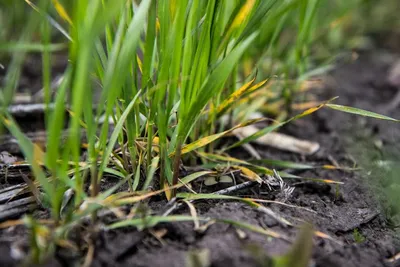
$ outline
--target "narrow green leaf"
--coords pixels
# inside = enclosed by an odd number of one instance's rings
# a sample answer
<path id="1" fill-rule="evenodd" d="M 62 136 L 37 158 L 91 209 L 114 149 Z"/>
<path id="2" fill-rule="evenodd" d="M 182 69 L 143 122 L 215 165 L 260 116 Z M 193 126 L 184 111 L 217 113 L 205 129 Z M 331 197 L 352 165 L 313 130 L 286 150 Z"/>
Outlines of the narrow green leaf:
<path id="1" fill-rule="evenodd" d="M 119 171 L 112 168 L 105 168 L 104 171 L 104 173 L 106 173 L 114 175 L 120 178 L 125 179 L 126 177 L 123 173 Z"/>
<path id="2" fill-rule="evenodd" d="M 187 184 L 197 179 L 198 178 L 208 174 L 212 174 L 216 172 L 210 171 L 199 171 L 201 172 L 196 172 L 186 176 L 184 178 L 180 179 L 180 183 L 185 184 Z"/>
<path id="3" fill-rule="evenodd" d="M 206 81 L 200 90 L 199 95 L 192 100 L 193 102 L 190 106 L 189 110 L 184 116 L 179 122 L 180 130 L 178 135 L 185 138 L 196 121 L 199 116 L 201 111 L 207 103 L 211 98 L 213 96 L 219 93 L 222 89 L 224 84 L 235 66 L 245 51 L 250 45 L 258 35 L 258 32 L 254 32 L 254 33 L 236 47 L 214 70 Z"/>
<path id="4" fill-rule="evenodd" d="M 100 179 L 110 159 L 110 156 L 114 148 L 116 142 L 124 124 L 126 119 L 134 106 L 141 92 L 141 90 L 140 89 L 126 108 L 116 124 L 112 134 L 110 138 L 109 137 L 109 142 L 105 152 L 103 154 L 102 160 L 101 164 L 99 168 L 98 179 Z"/>
<path id="5" fill-rule="evenodd" d="M 55 170 L 57 165 L 57 161 L 59 158 L 59 154 L 61 133 L 64 127 L 65 113 L 65 98 L 70 79 L 71 69 L 68 69 L 64 75 L 63 81 L 60 87 L 57 92 L 55 103 L 55 107 L 53 112 L 50 117 L 50 121 L 47 126 L 48 130 L 47 146 L 46 161 L 47 165 L 51 170 Z"/>
<path id="6" fill-rule="evenodd" d="M 333 109 L 348 113 L 359 115 L 367 117 L 371 117 L 373 118 L 391 121 L 398 122 L 400 122 L 400 120 L 396 119 L 383 115 L 369 111 L 364 110 L 352 107 L 334 104 L 326 104 L 326 106 L 332 109 Z"/>
<path id="7" fill-rule="evenodd" d="M 158 157 L 154 157 L 152 160 L 149 171 L 148 171 L 146 179 L 144 184 L 142 190 L 147 190 L 152 180 L 156 170 L 157 170 L 160 158 Z"/>
<path id="8" fill-rule="evenodd" d="M 43 51 L 55 52 L 63 50 L 67 48 L 67 44 L 64 43 L 52 44 L 47 45 L 39 43 L 24 43 L 19 42 L 15 43 L 6 43 L 0 44 L 0 51 L 5 52 L 45 52 Z"/>
<path id="9" fill-rule="evenodd" d="M 142 218 L 137 218 L 123 221 L 112 224 L 106 227 L 109 229 L 114 229 L 123 227 L 132 226 L 136 227 L 140 229 L 150 228 L 155 226 L 159 223 L 178 222 L 193 221 L 194 219 L 193 217 L 184 215 L 176 215 L 172 216 L 149 216 Z M 202 218 L 197 218 L 197 220 L 203 221 L 207 220 Z"/>

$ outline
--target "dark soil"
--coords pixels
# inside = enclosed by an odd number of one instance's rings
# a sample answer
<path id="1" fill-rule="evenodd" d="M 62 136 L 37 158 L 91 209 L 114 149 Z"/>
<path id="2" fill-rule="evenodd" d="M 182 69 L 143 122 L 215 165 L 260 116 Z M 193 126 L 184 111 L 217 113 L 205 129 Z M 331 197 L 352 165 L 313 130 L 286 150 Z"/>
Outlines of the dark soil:
<path id="1" fill-rule="evenodd" d="M 322 148 L 314 155 L 306 157 L 265 147 L 256 147 L 263 158 L 288 160 L 319 165 L 337 163 L 341 166 L 352 167 L 355 161 L 364 171 L 327 170 L 317 169 L 304 171 L 298 174 L 304 177 L 318 177 L 344 182 L 340 186 L 304 181 L 287 181 L 296 188 L 290 196 L 284 196 L 279 192 L 257 187 L 240 191 L 236 195 L 279 200 L 286 198 L 286 203 L 308 208 L 315 212 L 273 204 L 268 205 L 276 213 L 297 225 L 304 221 L 311 222 L 316 229 L 330 235 L 335 241 L 319 238 L 314 238 L 313 262 L 320 267 L 338 266 L 359 267 L 400 266 L 400 263 L 388 263 L 387 259 L 393 256 L 400 251 L 400 244 L 395 232 L 396 216 L 396 204 L 385 197 L 391 184 L 384 172 L 377 172 L 372 162 L 379 160 L 400 161 L 400 129 L 398 124 L 355 116 L 328 109 L 323 109 L 312 115 L 292 123 L 283 129 L 284 132 L 297 137 L 319 142 Z M 273 239 L 260 234 L 219 223 L 213 224 L 203 233 L 196 232 L 192 223 L 162 223 L 150 231 L 139 231 L 133 228 L 114 230 L 100 231 L 96 240 L 94 257 L 91 266 L 185 266 L 185 260 L 189 251 L 204 249 L 209 251 L 211 266 L 261 266 L 260 258 L 254 255 L 255 248 L 267 255 L 283 254 L 290 248 L 291 242 L 280 239 Z M 336 103 L 378 112 L 382 112 L 384 105 L 396 94 L 397 89 L 389 86 L 386 80 L 387 72 L 396 57 L 394 53 L 382 52 L 360 54 L 352 63 L 341 64 L 325 78 L 325 90 L 317 91 L 319 98 L 324 100 L 336 96 L 341 96 Z M 294 228 L 284 227 L 271 217 L 244 204 L 230 201 L 201 201 L 195 203 L 199 216 L 235 220 L 270 229 L 286 236 L 291 240 L 295 240 L 296 232 Z M 26 231 L 23 227 L 14 227 L 0 231 L 0 266 L 17 266 L 9 248 L 21 247 L 23 252 L 27 250 Z M 72 266 L 83 259 L 81 254 L 69 250 L 58 248 L 55 256 L 48 261 L 45 266 Z M 154 200 L 147 204 L 155 211 L 165 203 L 161 200 Z M 386 115 L 400 119 L 400 108 L 386 112 Z M 175 214 L 189 214 L 187 207 L 176 210 Z M 75 241 L 82 237 L 77 231 L 71 238 Z M 237 154 L 246 159 L 245 152 L 239 150 Z"/>

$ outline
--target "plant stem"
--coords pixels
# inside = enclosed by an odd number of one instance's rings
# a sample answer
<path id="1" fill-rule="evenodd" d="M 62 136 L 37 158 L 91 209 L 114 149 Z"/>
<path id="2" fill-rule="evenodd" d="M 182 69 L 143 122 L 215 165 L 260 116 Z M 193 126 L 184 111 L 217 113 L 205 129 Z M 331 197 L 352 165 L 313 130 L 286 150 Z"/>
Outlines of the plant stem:
<path id="1" fill-rule="evenodd" d="M 164 171 L 166 167 L 165 162 L 165 157 L 167 156 L 165 152 L 166 151 L 165 147 L 161 146 L 160 149 L 160 165 L 159 180 L 159 184 L 160 182 L 159 188 L 162 189 L 164 188 L 165 180 L 165 171 Z"/>
<path id="2" fill-rule="evenodd" d="M 153 123 L 149 121 L 147 123 L 147 130 L 148 134 L 147 143 L 147 156 L 146 169 L 147 173 L 149 172 L 151 164 L 152 150 L 153 132 Z"/>
<path id="3" fill-rule="evenodd" d="M 97 167 L 95 160 L 92 161 L 91 172 L 91 197 L 93 198 L 97 196 L 99 192 L 99 183 Z M 91 215 L 93 224 L 97 219 L 97 212 L 98 211 L 94 210 Z"/>
<path id="4" fill-rule="evenodd" d="M 175 186 L 178 182 L 179 174 L 179 170 L 181 157 L 182 139 L 178 137 L 175 153 L 174 161 L 173 166 L 173 181 L 172 185 Z M 172 191 L 172 197 L 175 197 L 176 195 L 176 189 L 175 187 Z"/>

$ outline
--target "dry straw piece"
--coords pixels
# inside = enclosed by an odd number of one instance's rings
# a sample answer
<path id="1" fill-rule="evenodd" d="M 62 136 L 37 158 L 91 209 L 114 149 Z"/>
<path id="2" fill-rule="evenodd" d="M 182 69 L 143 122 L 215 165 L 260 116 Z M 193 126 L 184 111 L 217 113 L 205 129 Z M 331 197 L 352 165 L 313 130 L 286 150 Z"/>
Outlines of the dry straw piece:
<path id="1" fill-rule="evenodd" d="M 298 153 L 304 155 L 311 155 L 318 151 L 320 147 L 319 143 L 314 142 L 305 140 L 298 139 L 294 137 L 281 133 L 271 132 L 253 141 L 253 142 L 261 145 L 265 145 L 273 147 L 282 150 Z M 236 135 L 239 135 L 240 137 L 245 138 L 254 134 L 260 130 L 256 127 L 252 125 L 246 127 L 237 129 L 232 132 Z"/>

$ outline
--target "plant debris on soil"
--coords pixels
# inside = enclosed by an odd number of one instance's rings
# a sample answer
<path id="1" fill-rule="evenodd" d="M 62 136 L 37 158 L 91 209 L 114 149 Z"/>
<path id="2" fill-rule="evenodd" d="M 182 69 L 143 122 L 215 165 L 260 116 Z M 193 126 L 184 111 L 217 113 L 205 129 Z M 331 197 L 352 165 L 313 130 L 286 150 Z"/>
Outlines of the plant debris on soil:
<path id="1" fill-rule="evenodd" d="M 361 160 L 367 156 L 361 148 L 367 143 L 381 154 L 385 151 L 394 156 L 400 151 L 400 130 L 397 124 L 347 114 L 328 109 L 323 109 L 307 117 L 291 123 L 282 130 L 289 135 L 320 143 L 321 149 L 312 156 L 304 156 L 259 145 L 253 145 L 262 158 L 286 160 L 319 166 L 327 164 L 351 168 L 355 163 L 364 170 L 357 171 L 345 169 L 329 170 L 324 169 L 296 170 L 303 177 L 315 177 L 342 182 L 343 185 L 320 183 L 304 180 L 285 180 L 288 186 L 296 188 L 291 194 L 256 186 L 235 192 L 235 196 L 270 199 L 297 206 L 293 207 L 271 203 L 268 207 L 275 213 L 297 226 L 309 221 L 316 229 L 332 238 L 314 237 L 313 260 L 315 266 L 325 267 L 334 266 L 361 266 L 365 267 L 400 266 L 393 257 L 400 252 L 400 244 L 393 224 L 387 214 L 387 206 L 378 194 L 385 194 L 385 185 L 380 184 L 384 174 L 367 172 L 369 167 Z M 189 252 L 205 250 L 208 254 L 210 266 L 265 266 L 268 255 L 280 255 L 287 252 L 296 237 L 297 229 L 283 225 L 269 215 L 242 203 L 224 200 L 203 200 L 194 202 L 199 218 L 228 219 L 272 230 L 288 238 L 273 238 L 220 222 L 209 225 L 201 231 L 194 229 L 193 222 L 162 223 L 151 229 L 140 231 L 133 227 L 121 228 L 113 230 L 99 230 L 94 247 L 85 247 L 83 240 L 88 238 L 85 224 L 72 233 L 71 239 L 79 247 L 81 242 L 83 250 L 74 251 L 70 248 L 57 248 L 55 256 L 47 261 L 45 266 L 73 266 L 84 261 L 84 252 L 95 249 L 90 266 L 185 266 Z M 324 78 L 325 88 L 316 92 L 321 101 L 339 95 L 338 103 L 377 112 L 382 112 L 394 118 L 400 118 L 400 108 L 388 110 L 380 109 L 396 95 L 399 89 L 389 84 L 386 77 L 389 69 L 396 60 L 396 54 L 382 51 L 370 53 L 360 53 L 354 61 L 341 64 Z M 13 226 L 0 230 L 0 266 L 17 266 L 28 252 L 29 236 L 25 226 Z M 10 170 L 9 174 L 1 173 L 0 180 L 2 189 L 25 182 L 21 175 Z M 162 214 L 166 201 L 156 197 L 144 205 L 157 214 Z M 16 160 L 11 150 L 1 153 L 2 165 Z M 171 214 L 190 214 L 187 206 L 183 205 L 173 210 Z M 247 159 L 251 156 L 241 149 L 235 149 L 236 157 Z M 33 211 L 34 216 L 41 218 L 48 216 L 45 210 Z M 102 218 L 104 224 L 115 220 L 111 214 Z M 6 206 L 8 199 L 0 199 L 0 213 Z M 104 179 L 104 188 L 116 182 Z M 30 210 L 25 204 L 23 212 Z M 37 206 L 33 200 L 28 203 Z"/>

